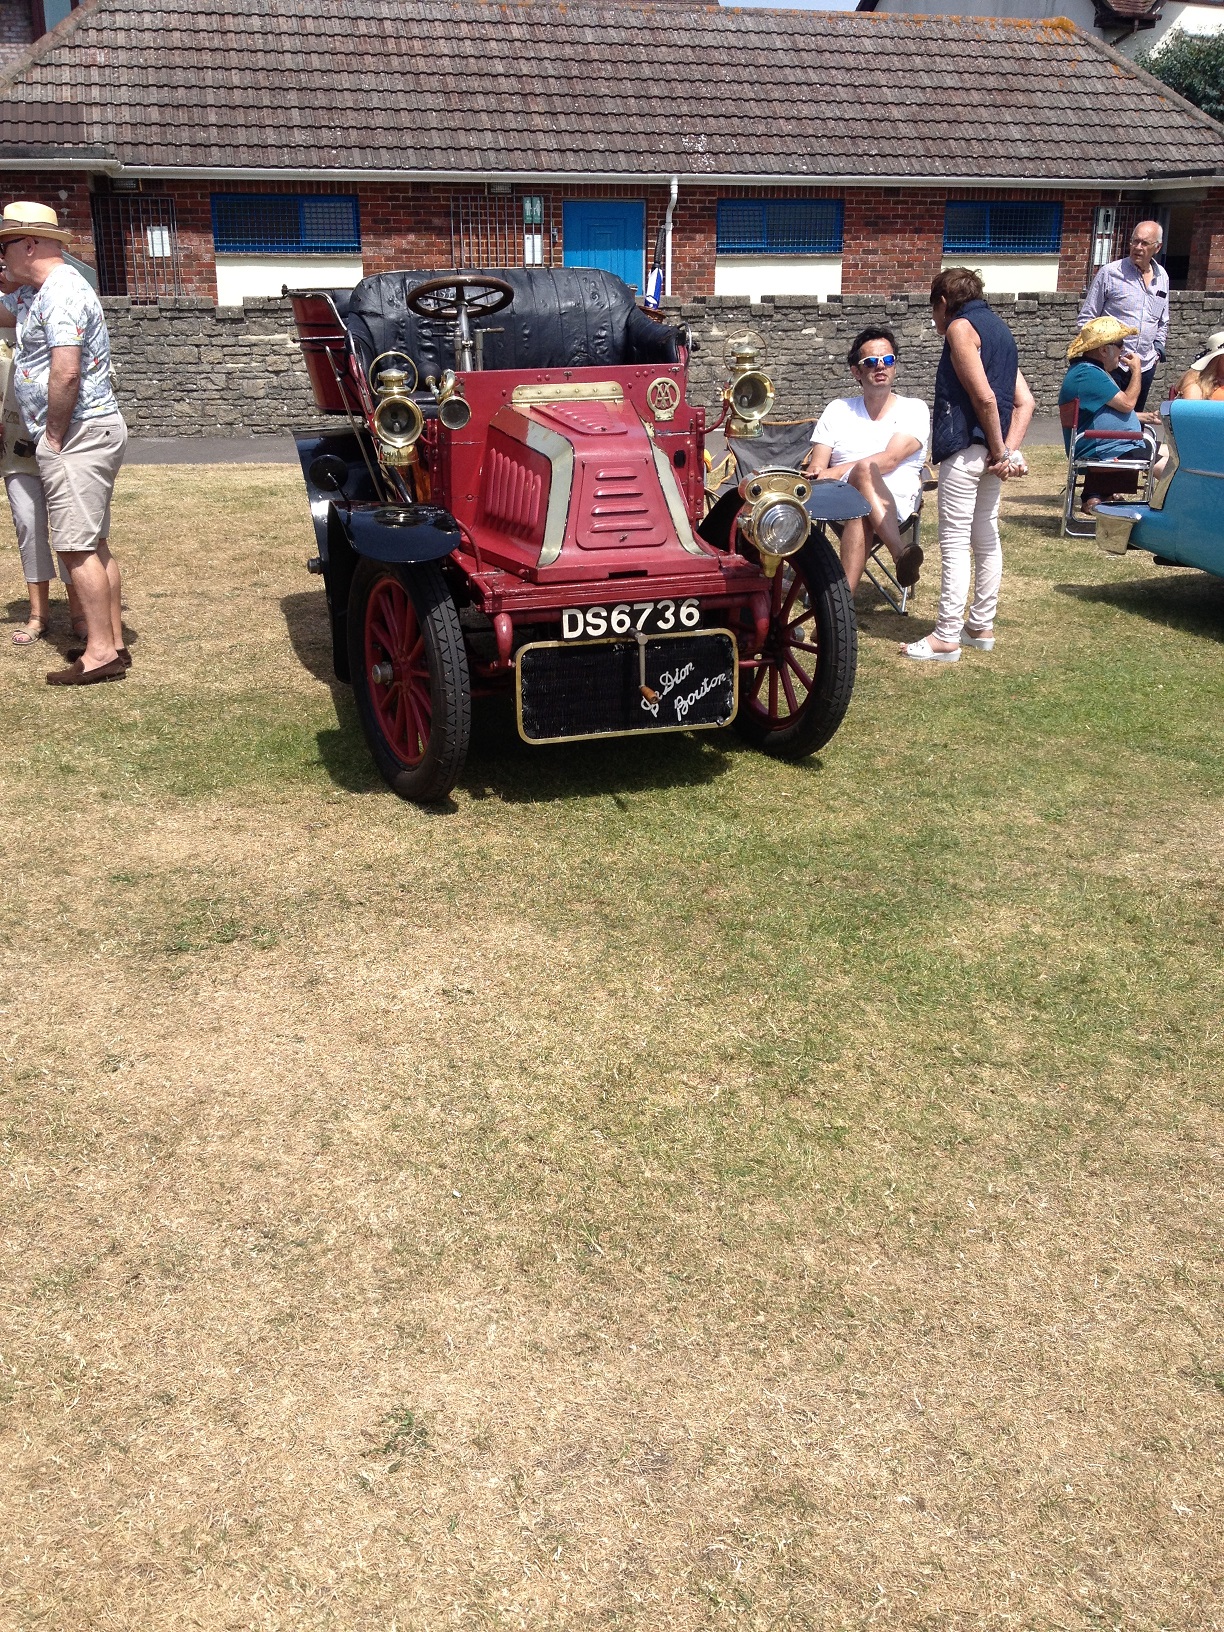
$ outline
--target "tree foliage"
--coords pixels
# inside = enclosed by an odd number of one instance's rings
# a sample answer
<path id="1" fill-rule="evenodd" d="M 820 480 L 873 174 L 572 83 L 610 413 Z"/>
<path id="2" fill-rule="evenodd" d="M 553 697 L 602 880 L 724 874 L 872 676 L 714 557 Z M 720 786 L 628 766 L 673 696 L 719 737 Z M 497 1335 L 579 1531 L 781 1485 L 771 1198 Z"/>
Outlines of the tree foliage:
<path id="1" fill-rule="evenodd" d="M 1217 120 L 1224 122 L 1224 31 L 1208 35 L 1192 35 L 1175 28 L 1154 51 L 1141 53 L 1138 58 L 1139 65 L 1160 79 L 1172 89 Z"/>

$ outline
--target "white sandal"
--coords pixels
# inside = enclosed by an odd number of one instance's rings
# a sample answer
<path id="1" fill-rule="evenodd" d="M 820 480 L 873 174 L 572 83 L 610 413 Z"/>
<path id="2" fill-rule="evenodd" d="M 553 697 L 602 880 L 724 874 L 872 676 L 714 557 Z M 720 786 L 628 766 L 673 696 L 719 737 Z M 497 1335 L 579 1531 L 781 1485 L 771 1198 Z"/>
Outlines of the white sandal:
<path id="1" fill-rule="evenodd" d="M 928 636 L 915 642 L 902 645 L 900 649 L 903 656 L 920 661 L 932 661 L 944 663 L 954 663 L 960 660 L 961 652 L 959 647 L 949 651 L 936 650 L 930 644 Z"/>
<path id="2" fill-rule="evenodd" d="M 970 648 L 985 652 L 992 652 L 996 641 L 994 636 L 976 636 L 968 633 L 968 625 L 962 628 L 960 638 L 961 646 Z"/>

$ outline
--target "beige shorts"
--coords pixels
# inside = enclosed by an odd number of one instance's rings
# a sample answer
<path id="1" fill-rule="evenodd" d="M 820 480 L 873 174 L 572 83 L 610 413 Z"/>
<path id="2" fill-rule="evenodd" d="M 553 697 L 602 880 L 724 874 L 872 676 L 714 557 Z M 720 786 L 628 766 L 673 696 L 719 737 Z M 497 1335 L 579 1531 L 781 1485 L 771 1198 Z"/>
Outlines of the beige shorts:
<path id="1" fill-rule="evenodd" d="M 71 430 L 62 450 L 56 453 L 47 446 L 45 434 L 38 439 L 36 453 L 46 501 L 52 546 L 58 554 L 92 553 L 109 534 L 111 496 L 127 443 L 127 428 L 120 414 L 84 421 Z"/>

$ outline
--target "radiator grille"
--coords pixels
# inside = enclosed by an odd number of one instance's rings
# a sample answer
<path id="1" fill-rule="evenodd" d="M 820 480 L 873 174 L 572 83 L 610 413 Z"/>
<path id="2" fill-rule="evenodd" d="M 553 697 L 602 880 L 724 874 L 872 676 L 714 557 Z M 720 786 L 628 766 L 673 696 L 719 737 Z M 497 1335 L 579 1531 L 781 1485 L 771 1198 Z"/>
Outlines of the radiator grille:
<path id="1" fill-rule="evenodd" d="M 735 642 L 729 632 L 719 630 L 649 639 L 646 649 L 646 683 L 657 695 L 652 707 L 641 691 L 641 657 L 636 640 L 533 644 L 520 649 L 517 666 L 519 732 L 528 743 L 680 730 L 707 729 L 724 726 L 734 717 L 738 696 L 738 669 Z"/>

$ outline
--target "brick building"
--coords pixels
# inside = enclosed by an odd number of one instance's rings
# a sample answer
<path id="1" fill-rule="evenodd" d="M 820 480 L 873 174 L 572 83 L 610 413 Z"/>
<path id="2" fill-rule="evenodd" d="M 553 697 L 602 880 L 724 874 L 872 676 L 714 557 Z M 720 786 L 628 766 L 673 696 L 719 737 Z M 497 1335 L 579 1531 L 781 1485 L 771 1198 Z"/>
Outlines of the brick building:
<path id="1" fill-rule="evenodd" d="M 979 265 L 992 292 L 1078 290 L 1144 213 L 1178 224 L 1167 245 L 1175 287 L 1224 289 L 1224 129 L 1102 43 L 1061 22 L 688 7 L 684 3 L 573 5 L 453 0 L 87 0 L 0 74 L 0 168 L 6 197 L 35 196 L 59 207 L 108 293 L 144 303 L 176 295 L 238 300 L 277 293 L 283 283 L 340 286 L 390 266 L 603 264 L 642 285 L 658 230 L 672 204 L 670 289 L 680 296 L 877 295 L 922 288 L 943 263 Z M 0 0 L 0 18 L 31 9 Z"/>

